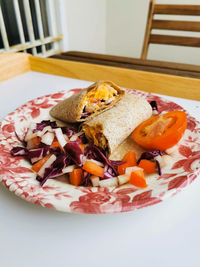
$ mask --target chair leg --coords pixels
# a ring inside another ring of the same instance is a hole
[[[147,57],[148,50],[149,44],[149,38],[150,38],[152,22],[154,13],[155,0],[150,0],[149,8],[148,13],[147,21],[146,25],[146,29],[144,39],[142,52],[141,57],[141,59],[146,59]]]

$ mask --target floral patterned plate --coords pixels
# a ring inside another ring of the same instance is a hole
[[[75,187],[64,182],[56,180],[48,180],[42,188],[36,179],[29,163],[21,157],[11,157],[10,150],[13,146],[20,145],[15,135],[15,131],[22,136],[29,125],[31,121],[40,122],[41,120],[49,118],[49,111],[52,106],[63,99],[81,90],[82,89],[76,89],[65,92],[65,91],[37,98],[26,103],[7,116],[2,122],[0,126],[0,181],[11,191],[23,199],[42,206],[66,212],[93,213],[114,213],[134,210],[158,203],[169,197],[174,195],[190,184],[200,173],[200,123],[198,122],[188,114],[188,120],[187,129],[181,142],[178,147],[177,153],[173,155],[173,163],[170,168],[164,170],[162,175],[157,177],[150,182],[148,187],[144,189],[139,189],[131,185],[124,185],[120,187],[112,188]],[[157,100],[159,111],[183,110],[176,104],[154,95],[147,93],[134,90],[130,91],[145,97],[148,101]]]

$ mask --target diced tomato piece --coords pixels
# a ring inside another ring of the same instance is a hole
[[[186,129],[187,125],[187,116],[185,112],[181,111],[173,111],[160,115],[154,116],[148,119],[143,122],[133,131],[132,136],[136,143],[137,143],[143,147],[148,149],[165,150],[177,144],[183,135]]]

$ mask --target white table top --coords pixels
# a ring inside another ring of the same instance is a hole
[[[27,202],[19,198],[5,188],[0,183],[0,267],[36,267],[40,266],[57,267],[71,266],[104,267],[132,266],[165,267],[200,267],[199,251],[200,229],[200,186],[199,179],[196,179],[188,188],[174,197],[156,205],[135,211],[126,213],[103,215],[71,214],[63,213],[41,207]],[[32,98],[62,90],[89,86],[89,82],[33,72],[29,72],[0,84],[1,95],[0,102],[0,119],[19,106]],[[170,97],[165,97],[183,106],[193,116],[200,120],[200,102]]]

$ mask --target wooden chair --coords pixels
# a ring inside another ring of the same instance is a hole
[[[141,58],[146,60],[148,51],[149,44],[161,44],[181,46],[196,47],[200,47],[200,37],[175,36],[173,35],[153,34],[150,32],[154,29],[168,30],[185,31],[200,32],[200,21],[188,21],[166,20],[154,19],[154,15],[185,15],[200,16],[200,5],[180,5],[156,4],[154,0],[150,0],[146,29],[143,46]]]

